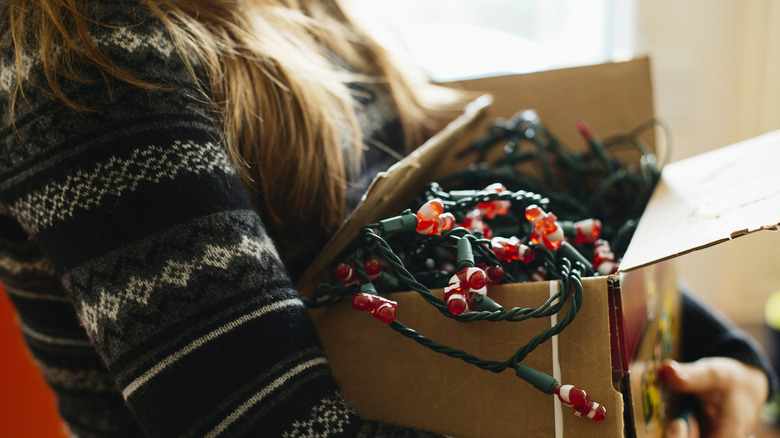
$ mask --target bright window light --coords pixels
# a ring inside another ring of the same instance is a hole
[[[447,80],[504,73],[517,73],[619,60],[632,56],[634,50],[635,14],[635,0],[396,0],[391,2],[376,0],[356,0],[355,5],[372,26],[385,26],[429,72],[434,79]]]

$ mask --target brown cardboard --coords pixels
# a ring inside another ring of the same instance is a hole
[[[345,304],[310,312],[319,331],[335,375],[348,401],[354,405],[363,417],[443,433],[457,437],[555,437],[554,398],[543,394],[515,376],[512,370],[494,374],[453,358],[438,354],[396,333],[387,326]],[[561,380],[583,386],[593,398],[607,408],[608,418],[600,423],[576,417],[570,409],[564,407],[561,416],[566,437],[604,437],[617,435],[605,432],[623,431],[622,396],[612,386],[609,339],[607,277],[585,279],[583,304],[575,320],[558,338],[560,363],[577,364],[562,369]],[[443,317],[415,293],[403,292],[386,296],[398,302],[399,320],[423,334],[431,336],[437,341],[489,360],[504,360],[534,335],[550,327],[549,319],[526,321],[521,323],[493,322],[460,323]],[[518,285],[492,286],[490,296],[508,308],[515,306],[537,307],[550,297],[550,282],[540,282]],[[552,344],[547,341],[530,354],[523,363],[552,374]]]
[[[777,230],[780,216],[780,172],[776,171],[780,159],[780,130],[726,147],[667,165],[642,217],[630,246],[621,264],[621,269],[626,271],[655,263],[730,240],[759,230]]]
[[[620,276],[585,278],[583,305],[574,322],[556,338],[557,350],[551,340],[541,345],[522,362],[553,375],[553,354],[556,350],[561,368],[559,382],[582,386],[594,399],[608,408],[607,420],[599,423],[576,417],[568,407],[556,414],[554,397],[545,395],[515,376],[511,369],[495,374],[427,349],[361,312],[355,312],[346,301],[332,307],[310,311],[336,376],[348,400],[364,418],[394,423],[464,437],[558,436],[571,437],[605,437],[634,436],[634,400],[624,399],[618,388],[630,393],[629,369],[636,360],[627,352],[638,350],[646,336],[655,337],[652,318],[622,314],[623,302],[637,302],[636,295],[620,289]],[[419,192],[423,185],[470,163],[471,157],[454,158],[470,141],[484,133],[484,126],[497,117],[509,117],[523,108],[535,108],[544,123],[570,146],[581,142],[574,124],[584,118],[599,136],[626,132],[653,116],[648,59],[522,75],[478,79],[458,84],[466,89],[490,91],[494,103],[479,99],[474,106],[415,154],[411,155],[377,178],[367,196],[296,286],[307,296],[319,281],[328,280],[333,261],[354,240],[361,227],[399,213]],[[398,321],[435,340],[489,360],[504,360],[533,336],[550,327],[550,319],[512,323],[483,322],[463,324],[444,318],[415,293],[405,292],[387,295],[398,302]],[[535,307],[545,301],[558,283],[540,282],[490,287],[489,295],[507,309],[514,306]],[[632,340],[625,337],[627,323],[633,322]]]
[[[615,134],[624,133],[654,116],[654,111],[649,58],[640,58],[633,61],[602,64],[525,74],[481,78],[455,83],[468,90],[493,92],[495,100],[490,111],[491,120],[495,117],[511,117],[515,112],[530,107],[539,114],[542,121],[563,143],[573,147],[580,144],[586,147],[579,133],[575,128],[575,123],[580,120],[586,120],[596,135],[604,137]],[[655,144],[651,137],[647,143]]]

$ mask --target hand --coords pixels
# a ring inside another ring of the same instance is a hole
[[[688,411],[683,415],[676,418],[667,424],[664,433],[664,438],[700,438],[701,436],[700,428],[696,416],[689,411]]]
[[[718,357],[708,357],[689,363],[680,363],[670,360],[665,361],[661,369],[661,378],[665,387],[678,393],[695,395],[699,401],[708,430],[707,438],[746,438],[751,435],[757,424],[768,393],[768,380],[763,371],[730,358]],[[689,415],[688,421],[678,418],[668,424],[664,434],[665,438],[698,438],[701,430],[695,416]]]

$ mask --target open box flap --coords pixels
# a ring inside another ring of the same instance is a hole
[[[780,223],[780,172],[776,169],[780,159],[780,130],[667,165],[642,217],[621,265],[621,271],[628,271],[694,251],[761,230],[777,230]]]
[[[403,159],[391,166],[388,170],[377,175],[359,204],[328,242],[296,284],[299,291],[308,296],[319,282],[329,280],[332,262],[354,242],[362,228],[367,225],[399,213],[398,206],[407,204],[413,200],[420,187],[435,173],[452,147],[461,144],[463,136],[481,122],[493,100],[492,95],[486,94],[469,103],[460,116],[448,124],[445,128]]]

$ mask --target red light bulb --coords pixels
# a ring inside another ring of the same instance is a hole
[[[468,278],[468,287],[472,289],[480,289],[485,287],[487,280],[485,273],[482,269],[476,268],[477,269],[470,274]]]
[[[607,240],[599,239],[594,242],[594,257],[593,266],[600,275],[607,275],[616,273],[619,267],[619,264],[615,257]]]
[[[533,249],[525,245],[520,244],[518,250],[520,255],[519,259],[524,263],[529,263],[534,260],[535,256]]]
[[[373,314],[374,318],[386,323],[393,322],[396,316],[397,303],[396,302],[377,295],[360,292],[354,295],[352,302],[355,309],[359,311],[368,311]]]
[[[455,315],[459,315],[465,312],[468,308],[468,304],[466,298],[460,294],[454,293],[448,297],[447,302],[447,306],[450,312]]]
[[[546,212],[536,205],[531,205],[526,208],[525,215],[527,220],[532,223],[533,227],[530,237],[531,242],[535,244],[542,245],[549,249],[555,250],[561,245],[563,238],[563,232],[556,222],[557,218],[554,214]]]
[[[594,243],[600,236],[602,224],[598,219],[586,219],[574,223],[574,227],[576,232],[575,243],[578,245],[583,245],[587,243]]]
[[[576,416],[589,418],[595,421],[603,421],[606,417],[606,408],[598,403],[594,402],[581,388],[570,385],[556,385],[554,392],[563,404],[573,408]]]
[[[570,385],[557,385],[554,392],[562,402],[575,406],[583,406],[592,400],[583,389]]]
[[[389,300],[380,304],[373,313],[375,318],[385,323],[389,323],[393,322],[396,316],[396,311],[395,302]]]
[[[467,213],[465,219],[460,225],[460,226],[469,230],[473,232],[481,232],[485,238],[490,239],[492,238],[492,230],[490,226],[484,221],[484,217],[482,213],[479,209],[473,209]]]
[[[606,409],[603,405],[602,406],[594,401],[588,412],[583,414],[583,416],[587,417],[595,421],[601,421],[606,419]]]
[[[594,137],[588,123],[583,120],[581,120],[576,123],[577,130],[578,129],[583,137],[588,141],[592,141]]]
[[[333,272],[334,277],[338,280],[345,286],[349,286],[355,284],[359,282],[355,268],[354,263],[339,263],[334,267]]]
[[[519,259],[526,263],[532,260],[534,256],[532,251],[526,246],[520,243],[520,241],[517,237],[513,236],[509,238],[499,237],[491,238],[491,248],[500,261],[509,262]],[[530,258],[526,253],[530,250]]]
[[[420,208],[416,214],[418,222],[416,230],[419,234],[426,235],[439,235],[443,232],[453,228],[456,221],[454,215],[450,213],[445,213],[442,201],[438,199],[432,199],[427,202]]]
[[[354,308],[359,311],[369,311],[374,307],[377,300],[375,295],[368,294],[364,293],[358,293],[353,296],[352,304]]]
[[[478,267],[467,267],[462,269],[452,276],[448,284],[443,291],[446,304],[451,313],[458,315],[468,311],[472,311],[471,302],[476,294],[486,295],[486,289],[487,277],[484,271]]]
[[[497,266],[490,266],[485,269],[488,279],[489,283],[499,283],[505,278],[505,273],[504,269],[500,266],[496,265]]]
[[[363,264],[364,268],[369,279],[374,280],[382,271],[382,267],[380,263],[377,259],[372,258],[364,261]]]
[[[456,222],[455,216],[450,213],[443,213],[438,217],[439,229],[441,231],[445,231],[449,230],[453,228]]]
[[[333,273],[335,278],[341,281],[346,280],[350,276],[351,270],[350,266],[344,263],[338,263],[334,268]]]
[[[508,213],[511,206],[511,202],[507,200],[495,200],[491,201],[479,202],[477,208],[486,218],[491,219],[498,215],[505,215]],[[486,187],[482,192],[495,193],[501,193],[508,189],[500,183],[495,183]]]

